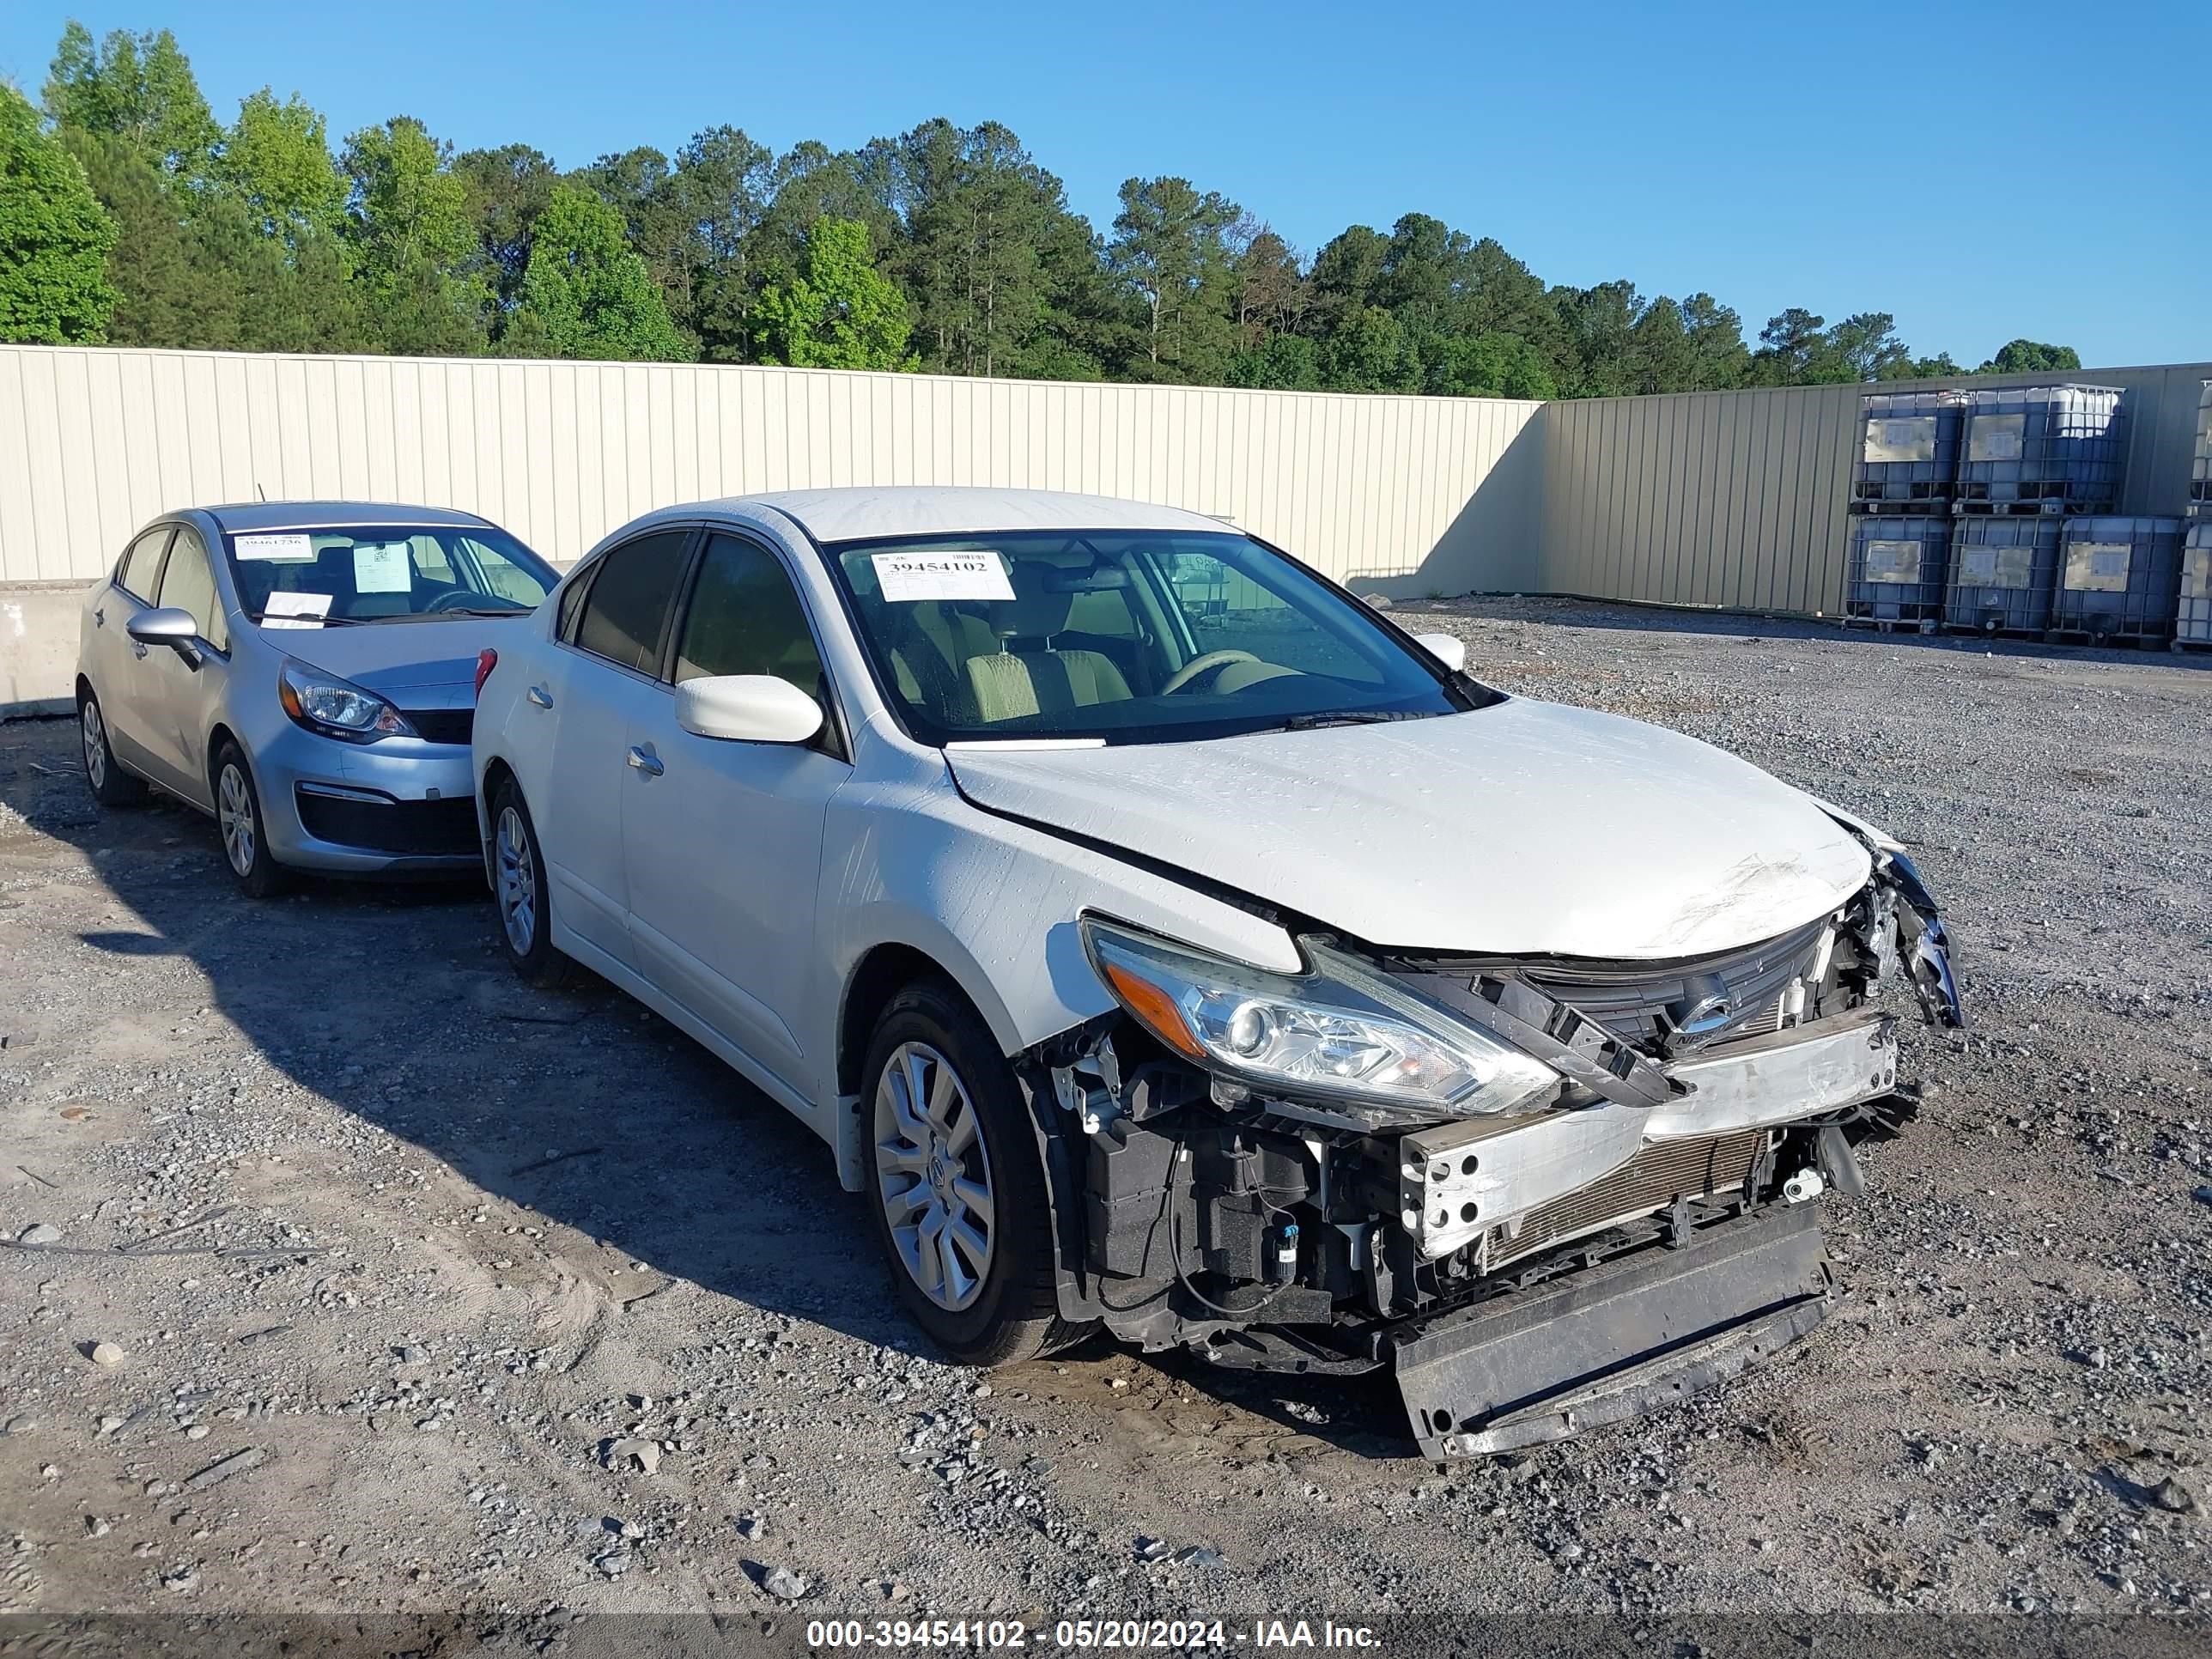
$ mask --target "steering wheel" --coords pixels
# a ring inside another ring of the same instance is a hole
[[[425,607],[425,614],[449,610],[468,608],[489,599],[491,596],[475,593],[464,587],[455,587],[440,594]]]
[[[1159,695],[1170,695],[1181,690],[1200,675],[1239,661],[1255,662],[1259,660],[1251,652],[1232,648],[1209,652],[1194,658],[1173,674],[1162,686]]]

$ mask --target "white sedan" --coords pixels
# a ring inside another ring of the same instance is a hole
[[[1733,1371],[1812,1327],[1824,1306],[1819,1195],[1861,1182],[1853,1143],[1903,1121],[1887,981],[1939,1023],[1964,1023],[1934,901],[1895,842],[1730,756],[1662,728],[1496,692],[1467,673],[1457,640],[1408,634],[1291,557],[1209,516],[1100,498],[998,489],[866,489],[772,494],[659,510],[606,538],[501,649],[482,689],[473,745],[488,869],[513,963],[539,985],[580,963],[658,1011],[817,1130],[870,1208],[904,1305],[954,1358],[987,1365],[1030,1357],[1099,1325],[1152,1350],[1182,1344],[1224,1364],[1308,1371],[1395,1370],[1415,1439],[1431,1456],[1488,1453],[1629,1413]]]

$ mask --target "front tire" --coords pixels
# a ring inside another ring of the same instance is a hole
[[[125,771],[115,758],[96,695],[87,688],[79,704],[82,745],[88,782],[94,797],[104,808],[118,809],[143,805],[151,792],[145,781]]]
[[[516,973],[529,985],[540,989],[556,989],[568,981],[572,961],[550,944],[550,894],[544,859],[529,811],[514,780],[502,781],[492,799],[493,831],[492,884],[500,917],[501,949]]]
[[[872,1213],[900,1302],[933,1341],[959,1364],[991,1367],[1018,1363],[1064,1344],[1075,1334],[1058,1319],[1048,1195],[1033,1128],[1019,1085],[981,1020],[945,986],[922,981],[897,994],[878,1023],[864,1070],[864,1101],[873,1127]]]
[[[289,886],[289,874],[270,851],[265,822],[252,775],[242,750],[235,742],[226,742],[218,754],[214,779],[217,822],[226,860],[242,892],[257,901],[278,896]]]

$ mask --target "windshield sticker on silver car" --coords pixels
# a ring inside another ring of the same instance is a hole
[[[355,586],[359,593],[403,592],[410,592],[412,563],[410,547],[404,541],[388,544],[356,544],[353,550]]]
[[[896,604],[939,600],[1011,601],[1015,597],[1000,555],[988,550],[874,554],[872,558],[884,599]]]
[[[312,562],[316,557],[309,535],[303,533],[239,534],[233,538],[233,546],[237,559],[289,562]]]
[[[328,593],[278,591],[269,594],[263,608],[263,625],[269,628],[318,629],[323,625],[322,618],[328,614],[332,597]]]

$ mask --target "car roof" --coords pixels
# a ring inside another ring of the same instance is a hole
[[[323,527],[407,526],[484,526],[491,522],[477,515],[453,509],[404,504],[340,501],[264,501],[210,505],[200,507],[226,533]]]
[[[795,520],[817,542],[830,543],[890,537],[995,532],[1032,529],[1106,531],[1135,529],[1221,532],[1229,527],[1221,520],[1188,510],[1109,497],[1054,491],[951,486],[860,487],[768,492],[700,504],[690,510],[769,507]]]

